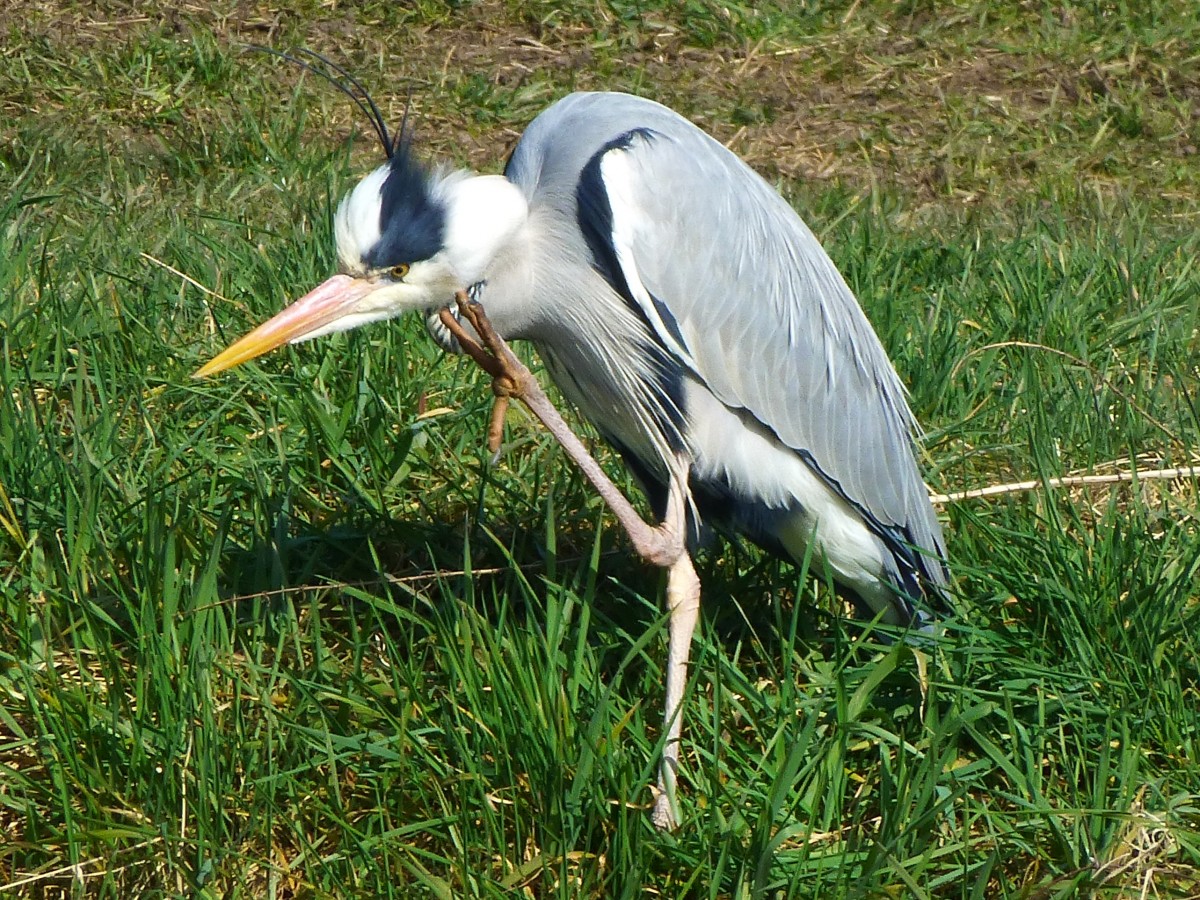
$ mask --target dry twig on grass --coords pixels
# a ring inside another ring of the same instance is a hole
[[[1172,480],[1200,476],[1200,465],[1190,465],[1181,467],[1153,469],[1138,469],[1106,474],[1067,476],[1042,480],[1033,480],[992,485],[981,488],[948,493],[931,493],[931,502],[938,505],[1034,490],[1041,486],[1053,488],[1122,483],[1144,480]]]

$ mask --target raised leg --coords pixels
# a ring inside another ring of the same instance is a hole
[[[676,786],[682,719],[682,702],[687,680],[687,669],[691,643],[699,612],[700,583],[689,555],[684,553],[668,569],[667,595],[669,639],[664,727],[667,736],[659,769],[658,790],[652,813],[653,824],[660,829],[673,829],[679,822]]]
[[[462,313],[479,337],[478,343],[445,309],[440,318],[469,356],[493,377],[493,391],[497,394],[499,408],[493,410],[489,437],[495,439],[508,397],[515,397],[525,404],[546,427],[581,470],[616,516],[642,558],[655,565],[668,568],[685,551],[686,519],[683,506],[687,480],[686,461],[678,460],[671,478],[672,488],[666,520],[656,528],[645,522],[627,499],[605,474],[544,393],[533,376],[493,329],[480,304],[469,300],[464,292],[460,292],[457,299]]]

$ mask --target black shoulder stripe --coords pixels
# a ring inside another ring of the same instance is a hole
[[[657,296],[650,294],[651,301],[660,319],[672,338],[679,347],[684,348],[685,352],[691,354],[674,314],[670,310]]]
[[[639,350],[653,361],[653,367],[657,374],[655,391],[664,402],[654,413],[659,420],[658,425],[673,450],[682,449],[682,436],[686,417],[682,365],[667,348],[634,297],[619,263],[613,239],[613,212],[601,171],[602,162],[606,154],[615,150],[628,150],[636,139],[652,141],[659,136],[651,129],[640,127],[626,132],[609,141],[593,154],[581,171],[576,191],[578,225],[591,254],[593,267],[609,284],[645,327],[648,342]],[[685,346],[678,323],[664,303],[652,297],[656,310],[678,345]]]
[[[380,191],[380,239],[366,254],[365,260],[370,267],[379,268],[428,259],[440,250],[444,240],[446,210],[431,197],[429,176],[413,158],[408,145],[403,143],[391,158],[389,171]]]

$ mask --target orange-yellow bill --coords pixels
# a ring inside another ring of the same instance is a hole
[[[376,289],[378,285],[370,281],[340,274],[332,277],[227,348],[195,372],[192,377],[201,378],[233,367],[257,357],[285,343],[298,341],[325,327],[350,311],[358,301]]]

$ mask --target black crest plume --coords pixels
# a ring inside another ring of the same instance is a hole
[[[380,110],[363,84],[345,68],[322,55],[302,47],[288,53],[259,45],[249,45],[247,49],[266,53],[284,59],[325,80],[352,100],[370,123],[379,140],[388,159],[393,160],[410,142],[408,116],[411,103],[411,86],[399,132],[391,134]]]
[[[412,156],[408,119],[411,102],[411,87],[399,131],[391,135],[380,110],[362,83],[342,66],[313,51],[302,48],[288,52],[251,44],[248,49],[264,52],[288,61],[325,80],[351,99],[371,124],[389,162],[389,173],[381,189],[380,200],[380,240],[364,255],[364,261],[375,269],[429,258],[441,248],[445,230],[445,209],[430,196],[428,175]]]

